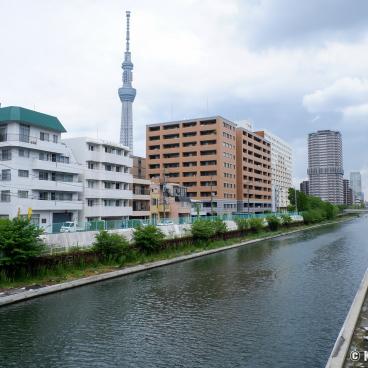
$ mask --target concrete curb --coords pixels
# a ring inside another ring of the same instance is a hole
[[[346,318],[335,343],[332,351],[328,361],[325,368],[343,368],[345,360],[350,347],[351,342],[360,313],[363,304],[367,293],[368,285],[368,269],[367,269],[362,280]]]
[[[249,245],[263,241],[304,231],[338,223],[344,222],[348,220],[337,221],[330,223],[315,225],[306,228],[289,231],[284,233],[238,243],[231,245],[181,256],[166,260],[157,261],[140,265],[129,267],[115,271],[108,272],[75,280],[63,283],[48,286],[37,289],[22,292],[3,297],[0,297],[0,307],[40,296],[65,290],[114,278],[147,270],[181,262],[200,257],[247,245]]]

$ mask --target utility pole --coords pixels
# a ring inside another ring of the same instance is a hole
[[[212,218],[214,216],[213,211],[213,190],[212,192],[213,184],[213,177],[211,174],[211,184],[210,188],[211,192],[211,214]]]
[[[294,188],[295,203],[295,207],[296,213],[298,213],[297,198],[297,192],[295,187]]]
[[[247,181],[247,216],[249,219],[250,215],[250,204],[249,189],[250,191],[249,184],[251,182]]]
[[[163,221],[165,224],[166,216],[166,176],[165,167],[164,165],[163,172],[163,184],[162,188],[163,204]]]

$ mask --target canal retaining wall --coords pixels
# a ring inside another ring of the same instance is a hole
[[[352,339],[363,304],[367,295],[368,285],[368,269],[367,269],[362,280],[346,318],[335,343],[332,351],[328,361],[325,368],[343,368],[345,360],[347,357]]]

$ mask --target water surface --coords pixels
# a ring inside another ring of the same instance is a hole
[[[0,309],[0,367],[135,367],[139,368],[162,367],[203,367],[207,368],[242,367],[324,367],[368,263],[368,244],[367,239],[368,217],[340,225],[332,225],[200,258],[27,301]]]

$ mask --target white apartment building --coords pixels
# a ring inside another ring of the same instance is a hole
[[[43,227],[47,232],[51,232],[56,225],[66,221],[77,221],[82,207],[82,197],[83,185],[80,179],[81,170],[67,146],[61,142],[61,133],[67,131],[56,117],[20,107],[9,106],[0,109],[0,216],[11,218],[30,215],[33,222]]]
[[[132,214],[132,203],[133,195],[132,191],[133,181],[131,170],[133,162],[130,156],[129,148],[117,143],[108,142],[103,140],[84,137],[72,138],[63,140],[73,153],[77,161],[82,167],[83,193],[83,205],[81,217],[82,221],[107,220],[115,220],[128,219]]]
[[[292,185],[292,147],[279,137],[272,133],[266,130],[255,132],[271,143],[271,171],[272,193],[272,212],[288,209],[286,208],[289,204],[288,195],[288,190]]]

